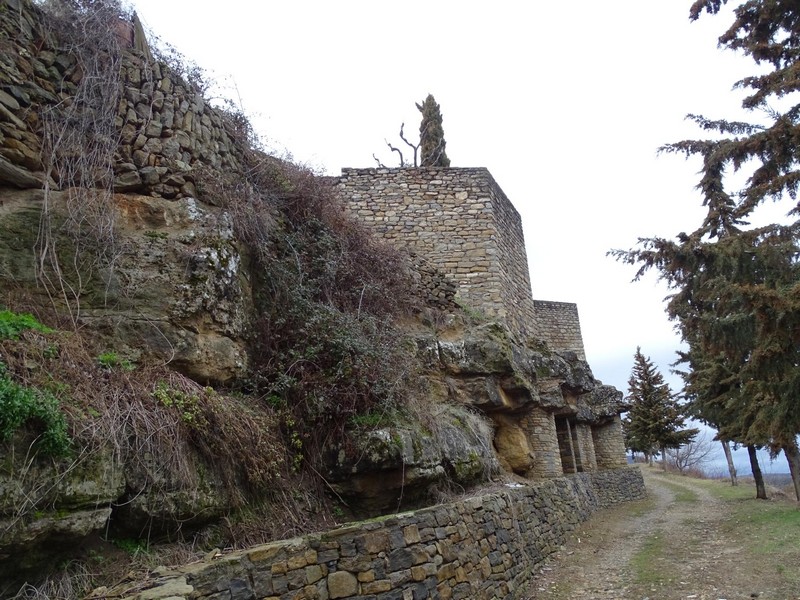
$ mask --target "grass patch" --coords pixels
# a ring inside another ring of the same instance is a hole
[[[732,486],[729,479],[692,479],[694,484],[701,486],[711,493],[715,498],[725,501],[742,501],[755,498],[755,491],[753,485],[749,485],[740,481],[738,486]]]
[[[668,551],[667,540],[663,532],[657,530],[645,540],[642,546],[631,559],[631,565],[637,584],[653,586],[665,584],[673,580],[671,573],[664,568],[663,558]]]
[[[673,492],[675,501],[681,503],[693,503],[698,501],[698,496],[696,492],[678,484],[665,480],[661,482]]]
[[[648,495],[648,497],[642,500],[635,501],[624,504],[624,509],[629,517],[640,517],[654,510],[656,506],[656,500],[652,495]]]
[[[759,500],[752,498],[752,490],[750,490],[751,497],[743,499],[738,497],[730,502],[731,517],[725,525],[732,535],[739,539],[748,552],[761,557],[758,561],[763,562],[765,556],[774,567],[781,580],[794,589],[800,589],[800,571],[797,567],[800,562],[800,508],[793,502]]]
[[[41,323],[29,313],[17,313],[7,310],[2,310],[0,313],[0,339],[19,339],[19,335],[24,331],[29,329],[45,333],[53,331]]]
[[[731,486],[728,480],[699,480],[692,480],[693,484],[702,487],[723,503],[723,511],[729,514],[722,527],[725,535],[736,541],[752,558],[755,563],[773,565],[776,573],[789,589],[800,589],[800,570],[796,569],[800,561],[800,508],[795,502],[780,500],[765,501],[756,499],[753,485],[741,482],[737,487]]]

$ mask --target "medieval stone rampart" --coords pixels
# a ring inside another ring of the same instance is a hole
[[[429,168],[344,169],[338,183],[338,192],[356,216],[386,239],[425,256],[440,268],[457,285],[459,300],[469,308],[482,311],[489,317],[501,319],[517,334],[533,334],[534,312],[521,220],[515,208],[485,168]]]
[[[486,168],[379,168],[355,169],[345,168],[337,184],[339,193],[353,214],[387,240],[427,258],[441,269],[456,285],[458,297],[467,307],[504,321],[513,332],[545,341],[552,350],[573,352],[583,361],[585,357],[577,306],[570,303],[533,300],[520,215]]]
[[[323,533],[277,542],[221,557],[210,563],[196,564],[164,577],[156,587],[140,592],[134,599],[189,598],[196,600],[227,598],[262,598],[272,600],[291,598],[298,600],[339,599],[402,600],[406,598],[509,600],[522,597],[536,567],[565,542],[567,534],[599,508],[645,497],[642,476],[638,468],[624,468],[595,473],[583,473],[523,486],[517,486],[448,504],[350,525]]]
[[[344,169],[337,186],[354,214],[385,238],[417,253],[418,284],[427,300],[444,309],[452,305],[454,286],[460,303],[506,322],[512,332],[545,340],[553,351],[571,350],[584,358],[577,311],[574,305],[533,300],[520,216],[486,168],[451,168],[383,169]],[[244,133],[235,117],[207,103],[200,92],[164,62],[154,61],[146,50],[126,49],[121,55],[121,68],[107,77],[119,79],[119,104],[113,118],[118,137],[113,163],[113,187],[116,192],[133,192],[170,199],[202,197],[202,178],[205,171],[232,174],[241,172]],[[7,46],[0,75],[0,183],[21,188],[41,188],[48,176],[43,136],[43,115],[67,109],[81,82],[82,72],[74,55],[62,51],[63,42],[43,25],[45,19],[37,7],[19,0],[0,0],[0,30]],[[70,181],[56,181],[60,173],[50,172],[51,186],[69,185]]]

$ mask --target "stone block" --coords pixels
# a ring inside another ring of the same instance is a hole
[[[387,592],[392,589],[392,581],[383,579],[385,580],[378,580],[370,582],[363,583],[361,586],[361,594],[376,594],[384,592]]]
[[[397,571],[410,568],[414,563],[414,555],[409,549],[404,548],[390,552],[387,557],[387,568],[391,571]]]
[[[327,578],[327,587],[329,596],[332,600],[340,598],[344,598],[357,594],[359,585],[357,579],[353,574],[346,571],[338,571],[329,574]]]

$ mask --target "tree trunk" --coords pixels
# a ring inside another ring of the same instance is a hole
[[[662,459],[662,463],[663,471],[667,472],[667,461],[666,450],[664,446],[660,447],[660,451]]]
[[[725,440],[721,440],[721,442],[726,459],[730,476],[732,486],[736,486],[738,485],[736,469],[733,460],[729,441]]]
[[[797,500],[800,501],[800,451],[797,446],[796,442],[792,441],[782,447],[787,460]]]
[[[749,444],[747,447],[752,472],[755,482],[757,493],[757,499],[767,499],[766,489],[762,473],[759,465],[755,446]]]

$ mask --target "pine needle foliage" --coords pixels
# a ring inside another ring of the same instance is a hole
[[[695,429],[683,429],[685,418],[682,414],[682,410],[660,372],[655,367],[649,357],[643,355],[638,347],[634,356],[634,364],[629,381],[629,394],[627,399],[631,407],[624,421],[624,428],[626,447],[634,452],[641,452],[648,458],[668,448],[675,449],[690,442],[699,431]]]
[[[663,147],[661,151],[701,157],[703,163],[698,186],[708,213],[702,223],[691,234],[681,233],[675,239],[641,238],[637,249],[612,251],[619,261],[638,266],[637,279],[653,268],[672,290],[666,310],[689,349],[678,356],[694,415],[719,429],[719,437],[749,445],[768,445],[775,454],[784,449],[800,500],[800,453],[797,446],[800,420],[800,226],[797,193],[800,182],[800,106],[795,95],[800,88],[800,5],[790,0],[746,0],[734,8],[734,22],[718,40],[721,48],[740,51],[770,71],[742,79],[734,87],[751,91],[742,104],[759,122],[748,123],[688,115],[711,138],[676,142]],[[758,227],[750,226],[754,215],[767,201],[791,202],[785,221]],[[703,12],[717,14],[726,0],[698,0],[691,5],[690,18],[696,20]],[[745,169],[750,174],[742,188],[732,188],[731,175]]]

